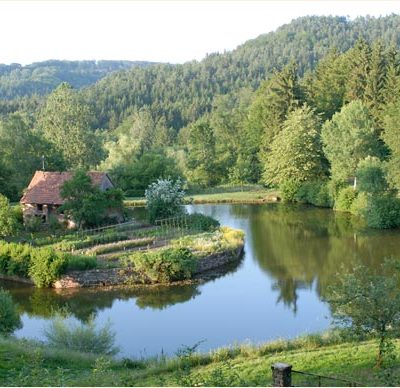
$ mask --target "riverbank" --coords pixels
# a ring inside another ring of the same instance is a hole
[[[280,201],[279,191],[275,190],[256,187],[252,189],[247,188],[242,191],[211,192],[207,192],[199,194],[186,195],[184,200],[185,204],[228,204],[230,203],[245,204],[249,203],[254,204],[271,203]],[[146,201],[145,198],[127,198],[124,202],[125,206],[132,207],[142,207],[146,205]]]
[[[97,356],[47,347],[34,342],[11,339],[0,339],[0,385],[5,386],[43,385],[58,386],[177,386],[190,385],[219,386],[270,386],[272,382],[271,377],[271,365],[277,362],[285,362],[293,365],[293,369],[321,375],[347,379],[365,386],[389,386],[390,382],[381,371],[374,369],[375,357],[377,346],[375,341],[353,342],[344,342],[338,338],[328,336],[312,335],[291,341],[280,340],[259,346],[244,345],[218,349],[206,354],[181,352],[181,356],[169,358],[162,356],[147,359],[135,360],[131,359],[115,360],[102,356]],[[400,379],[400,367],[391,370],[392,385]],[[306,385],[304,379],[300,381],[293,375],[293,385]],[[341,383],[327,380],[321,383],[335,386]],[[396,347],[400,351],[400,342],[396,341]],[[313,385],[317,385],[318,381],[308,381]]]

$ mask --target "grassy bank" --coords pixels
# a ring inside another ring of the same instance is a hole
[[[107,358],[45,347],[32,342],[0,339],[0,386],[21,386],[26,385],[125,386],[129,385],[140,386],[176,385],[235,386],[241,385],[262,386],[271,385],[271,365],[276,362],[292,363],[294,369],[323,375],[340,377],[355,381],[366,386],[380,386],[389,385],[390,381],[381,373],[373,368],[377,346],[375,341],[354,342],[348,343],[331,337],[326,338],[316,335],[292,341],[277,341],[256,347],[248,345],[219,349],[206,354],[188,354],[184,351],[180,353],[180,357],[169,358],[161,357],[143,360],[132,360],[126,359],[117,361]],[[390,372],[392,385],[400,379],[400,370],[398,367]],[[307,382],[294,378],[294,385],[303,385]],[[322,384],[338,385],[338,382],[326,380]],[[400,341],[396,345],[400,351]]]
[[[185,204],[206,204],[239,203],[256,203],[275,202],[277,197],[279,196],[277,190],[267,189],[258,186],[252,187],[254,188],[245,187],[242,192],[239,188],[235,191],[224,191],[220,192],[219,190],[211,191],[212,190],[197,194],[186,195],[185,200]],[[124,202],[125,206],[133,207],[138,206],[145,206],[147,201],[143,198],[126,198]]]

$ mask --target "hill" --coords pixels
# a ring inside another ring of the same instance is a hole
[[[139,67],[143,68],[152,64],[151,62],[141,61],[104,60],[100,61],[89,60],[83,61],[49,60],[48,61],[38,62],[23,66],[21,64],[15,63],[8,65],[0,64],[0,99],[13,99],[17,97],[29,96],[34,94],[43,95],[48,94],[62,82],[67,82],[76,88],[81,88],[94,83],[105,76],[116,71],[128,69],[134,67]]]
[[[374,18],[370,17],[360,18],[351,21],[343,17],[321,17],[313,16],[299,18],[269,33],[247,42],[230,52],[210,54],[200,62],[195,61],[173,66],[164,64],[148,67],[137,67],[110,75],[84,90],[85,99],[93,106],[97,120],[94,127],[103,128],[113,128],[135,110],[147,105],[156,118],[165,117],[167,127],[172,127],[177,131],[210,110],[215,96],[219,94],[225,94],[244,88],[256,89],[265,78],[275,69],[279,69],[293,60],[297,65],[300,76],[309,70],[314,69],[319,60],[335,47],[340,53],[348,50],[361,37],[370,42],[380,39],[386,45],[400,46],[400,16],[392,15],[386,17]]]

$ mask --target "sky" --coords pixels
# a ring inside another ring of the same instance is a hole
[[[267,1],[211,0],[151,1],[127,0],[123,1],[69,0],[38,1],[34,0],[0,0],[0,63],[18,63],[25,64],[50,59],[84,60],[117,59],[180,63],[196,59],[200,60],[210,53],[233,49],[247,40],[272,31],[298,17],[308,15],[334,15],[347,16],[353,19],[358,16],[383,16],[393,13],[400,14],[400,0],[364,1],[295,0]]]

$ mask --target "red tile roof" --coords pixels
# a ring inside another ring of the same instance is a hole
[[[36,171],[25,193],[20,201],[23,204],[49,204],[62,205],[64,201],[60,194],[60,190],[64,182],[72,178],[74,172],[54,172]],[[88,172],[94,186],[100,186],[104,177],[108,175],[103,172]]]

